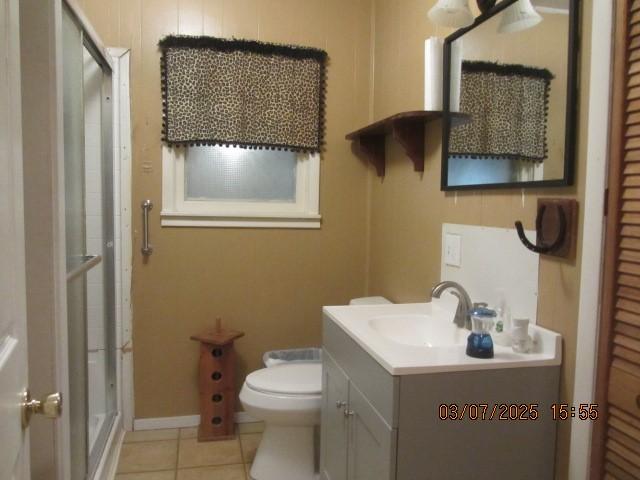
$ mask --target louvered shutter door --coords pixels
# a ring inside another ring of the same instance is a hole
[[[603,321],[609,326],[603,341],[610,343],[604,351],[608,354],[599,360],[607,362],[606,405],[606,425],[602,426],[604,438],[602,446],[604,478],[613,479],[640,479],[640,0],[624,0],[619,6],[617,21],[617,45],[616,62],[624,62],[619,68],[618,82],[614,82],[614,102],[618,101],[618,108],[612,111],[619,118],[612,118],[612,145],[621,147],[616,151],[612,149],[611,164],[613,185],[609,184],[615,198],[609,197],[611,208],[618,210],[610,213],[614,223],[608,223],[608,248],[616,255],[608,258],[611,263],[611,281],[604,286],[610,290],[608,318]]]

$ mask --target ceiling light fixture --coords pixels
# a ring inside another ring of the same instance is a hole
[[[533,27],[542,21],[542,17],[535,9],[529,0],[518,0],[517,2],[507,8],[502,15],[501,21],[497,31],[500,33],[512,33],[524,30]]]
[[[468,26],[472,24],[474,19],[469,7],[468,0],[438,0],[435,6],[430,9],[428,13],[429,19],[436,24],[443,26],[460,28]]]

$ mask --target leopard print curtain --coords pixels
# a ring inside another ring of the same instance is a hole
[[[163,140],[169,145],[230,145],[251,148],[273,148],[317,153],[322,148],[324,131],[325,66],[327,55],[323,50],[244,40],[229,40],[211,37],[168,36],[160,41],[163,112]]]
[[[471,116],[471,121],[452,128],[449,149],[450,155],[471,158],[502,158],[540,162],[547,158],[547,121],[550,84],[553,76],[549,70],[516,65],[463,61],[462,68],[460,111]]]

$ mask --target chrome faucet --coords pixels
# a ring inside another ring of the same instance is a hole
[[[454,319],[454,323],[460,328],[471,329],[471,321],[469,313],[474,306],[468,293],[460,284],[452,281],[444,281],[437,284],[432,288],[431,293],[432,298],[440,298],[441,294],[447,289],[451,289],[453,294],[459,299],[458,305]]]

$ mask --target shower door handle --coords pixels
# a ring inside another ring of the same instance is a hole
[[[148,199],[143,201],[141,206],[143,213],[143,244],[141,249],[142,255],[148,256],[152,254],[153,250],[152,246],[149,242],[149,212],[153,207],[153,203]]]

